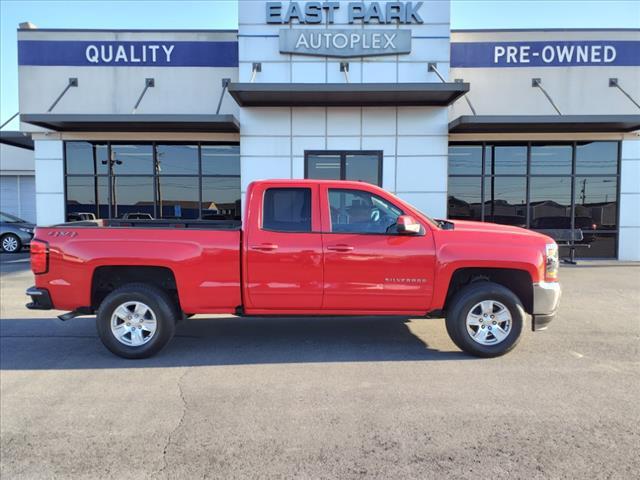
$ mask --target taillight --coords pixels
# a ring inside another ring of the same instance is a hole
[[[31,260],[31,268],[34,275],[47,273],[49,265],[49,247],[47,242],[35,239],[33,239],[30,244]]]

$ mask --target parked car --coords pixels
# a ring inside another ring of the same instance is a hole
[[[122,218],[124,220],[153,220],[153,216],[151,214],[143,212],[128,212],[130,213],[125,213]]]
[[[82,221],[92,221],[96,220],[96,216],[94,213],[90,212],[72,212],[74,213],[69,213],[67,216],[67,222]]]
[[[306,180],[273,180],[252,183],[247,190],[244,223],[229,221],[181,221],[158,220],[137,226],[115,219],[98,224],[69,224],[37,229],[30,254],[36,285],[27,291],[32,300],[27,308],[70,310],[58,318],[66,320],[78,315],[96,313],[97,332],[105,346],[115,354],[127,358],[146,358],[160,351],[174,335],[176,321],[196,313],[228,313],[239,315],[379,315],[446,317],[447,332],[458,347],[479,357],[494,357],[510,351],[518,341],[529,313],[534,330],[543,329],[554,318],[560,297],[557,244],[546,235],[511,226],[464,221],[433,220],[399,198],[375,186],[361,182]]]
[[[33,236],[35,226],[31,223],[9,214],[0,212],[0,245],[2,252],[9,253],[16,253],[20,252],[22,248],[29,245]]]

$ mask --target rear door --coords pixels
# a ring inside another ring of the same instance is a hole
[[[323,289],[322,236],[320,232],[320,223],[317,185],[302,184],[298,186],[286,184],[281,186],[268,186],[258,185],[252,193],[252,198],[248,200],[253,210],[248,214],[247,229],[247,238],[245,243],[246,265],[246,291],[248,295],[248,308],[260,310],[319,310],[322,303]]]
[[[398,216],[405,213],[391,201],[365,189],[330,188],[324,185],[320,187],[322,207],[324,255],[324,283],[325,287],[323,309],[328,310],[375,311],[380,312],[427,311],[433,293],[435,257],[434,241],[430,229],[423,225],[423,233],[416,235],[404,235],[396,233],[394,228]]]

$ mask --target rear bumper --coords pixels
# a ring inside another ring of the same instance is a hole
[[[26,304],[26,308],[33,310],[49,310],[53,309],[53,305],[48,290],[34,287],[27,288],[26,294],[31,297],[32,302]]]
[[[533,303],[532,326],[534,331],[542,330],[546,329],[548,325],[555,317],[561,296],[561,285],[557,282],[541,282],[533,285]]]

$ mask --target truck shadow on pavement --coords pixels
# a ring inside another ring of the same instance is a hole
[[[373,318],[369,317],[327,318],[238,318],[234,317],[190,319],[179,324],[174,338],[164,350],[154,357],[142,360],[128,360],[117,357],[105,349],[97,336],[93,317],[82,317],[66,322],[50,319],[1,319],[0,324],[0,370],[98,369],[109,368],[137,368],[296,363],[469,360],[474,358],[458,351],[442,351],[433,349],[410,330],[406,318]]]

